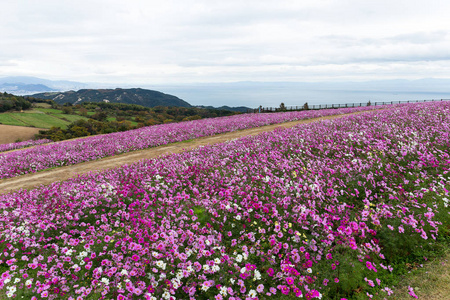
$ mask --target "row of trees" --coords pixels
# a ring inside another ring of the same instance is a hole
[[[36,137],[39,138],[46,138],[55,141],[59,141],[74,138],[87,136],[99,134],[103,134],[122,131],[125,131],[138,128],[137,126],[133,126],[130,121],[125,121],[119,122],[115,121],[111,122],[103,122],[92,119],[87,120],[79,120],[72,123],[65,129],[62,129],[58,127],[53,127],[48,130],[41,130]]]

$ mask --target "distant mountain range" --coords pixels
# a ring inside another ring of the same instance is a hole
[[[72,90],[76,90],[89,87],[84,83],[69,81],[56,81],[27,76],[10,76],[6,77],[0,78],[0,91],[9,93],[17,95],[27,95],[35,93],[44,92],[63,91]]]
[[[59,103],[63,104],[67,102],[76,103],[91,101],[99,102],[105,100],[112,102],[131,103],[151,107],[159,105],[167,105],[187,107],[191,107],[191,104],[171,94],[179,95],[176,92],[166,91],[164,86],[149,86],[144,89],[138,89],[128,85],[124,85],[125,89],[114,89],[115,86],[109,84],[95,83],[84,83],[64,80],[56,81],[28,76],[9,76],[0,78],[0,92],[5,92],[17,95],[30,95],[41,98],[54,100]],[[207,108],[221,109],[238,112],[246,112],[248,108],[241,106],[237,107],[223,106],[218,108],[211,106],[203,106]],[[156,92],[155,89],[162,90],[167,93]],[[199,102],[195,98],[191,101]],[[223,104],[223,103],[214,101],[214,103]]]
[[[363,103],[381,101],[394,101],[436,99],[450,99],[450,79],[440,78],[424,78],[415,80],[398,79],[378,80],[355,82],[346,81],[316,82],[240,82],[218,83],[161,84],[157,85],[149,83],[140,87],[146,89],[159,91],[171,95],[175,95],[184,101],[195,106],[227,106],[235,110],[232,106],[240,107],[244,105],[255,108],[260,106],[267,107],[278,107],[282,102],[287,106],[301,106],[305,103],[316,104]],[[0,79],[0,91],[5,91],[17,95],[29,95],[37,93],[86,89],[115,88],[115,85],[98,83],[83,83],[68,81],[54,81],[32,77],[6,77]],[[121,84],[121,88],[134,88],[135,86],[128,84]],[[48,87],[47,91],[43,90]]]
[[[165,106],[192,107],[189,103],[175,96],[156,91],[137,88],[125,89],[118,88],[114,89],[83,89],[76,91],[61,92],[39,93],[31,95],[32,97],[44,99],[50,99],[60,104],[68,103],[77,104],[84,102],[101,102],[120,103],[141,105],[146,107]]]
[[[195,106],[197,107],[207,109],[213,109],[231,111],[236,112],[247,113],[250,108],[248,107],[243,106],[235,107],[223,106],[219,107],[207,106]]]
[[[22,83],[18,82],[20,83],[0,83],[0,91],[2,92],[6,92],[11,94],[20,95],[26,94],[31,92],[35,93],[36,92],[44,92],[55,91],[57,90],[48,87],[48,86],[41,84],[28,84]]]

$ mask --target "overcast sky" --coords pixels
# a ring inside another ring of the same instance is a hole
[[[0,1],[0,77],[22,75],[87,82],[142,84],[253,81],[317,81],[390,79],[395,78],[415,79],[429,77],[450,78],[450,1],[414,0],[401,1],[395,0],[307,0],[219,0],[120,0],[70,0]]]

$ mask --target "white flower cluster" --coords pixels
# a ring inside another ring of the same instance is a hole
[[[8,298],[9,298],[13,297],[16,290],[16,287],[14,286],[11,286],[7,287],[7,293],[6,293]]]

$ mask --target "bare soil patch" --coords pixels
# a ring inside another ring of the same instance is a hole
[[[28,140],[34,137],[34,135],[38,133],[40,129],[41,130],[45,130],[41,128],[27,127],[7,125],[0,125],[0,144],[4,144],[13,143],[17,140],[19,139],[23,141]]]

